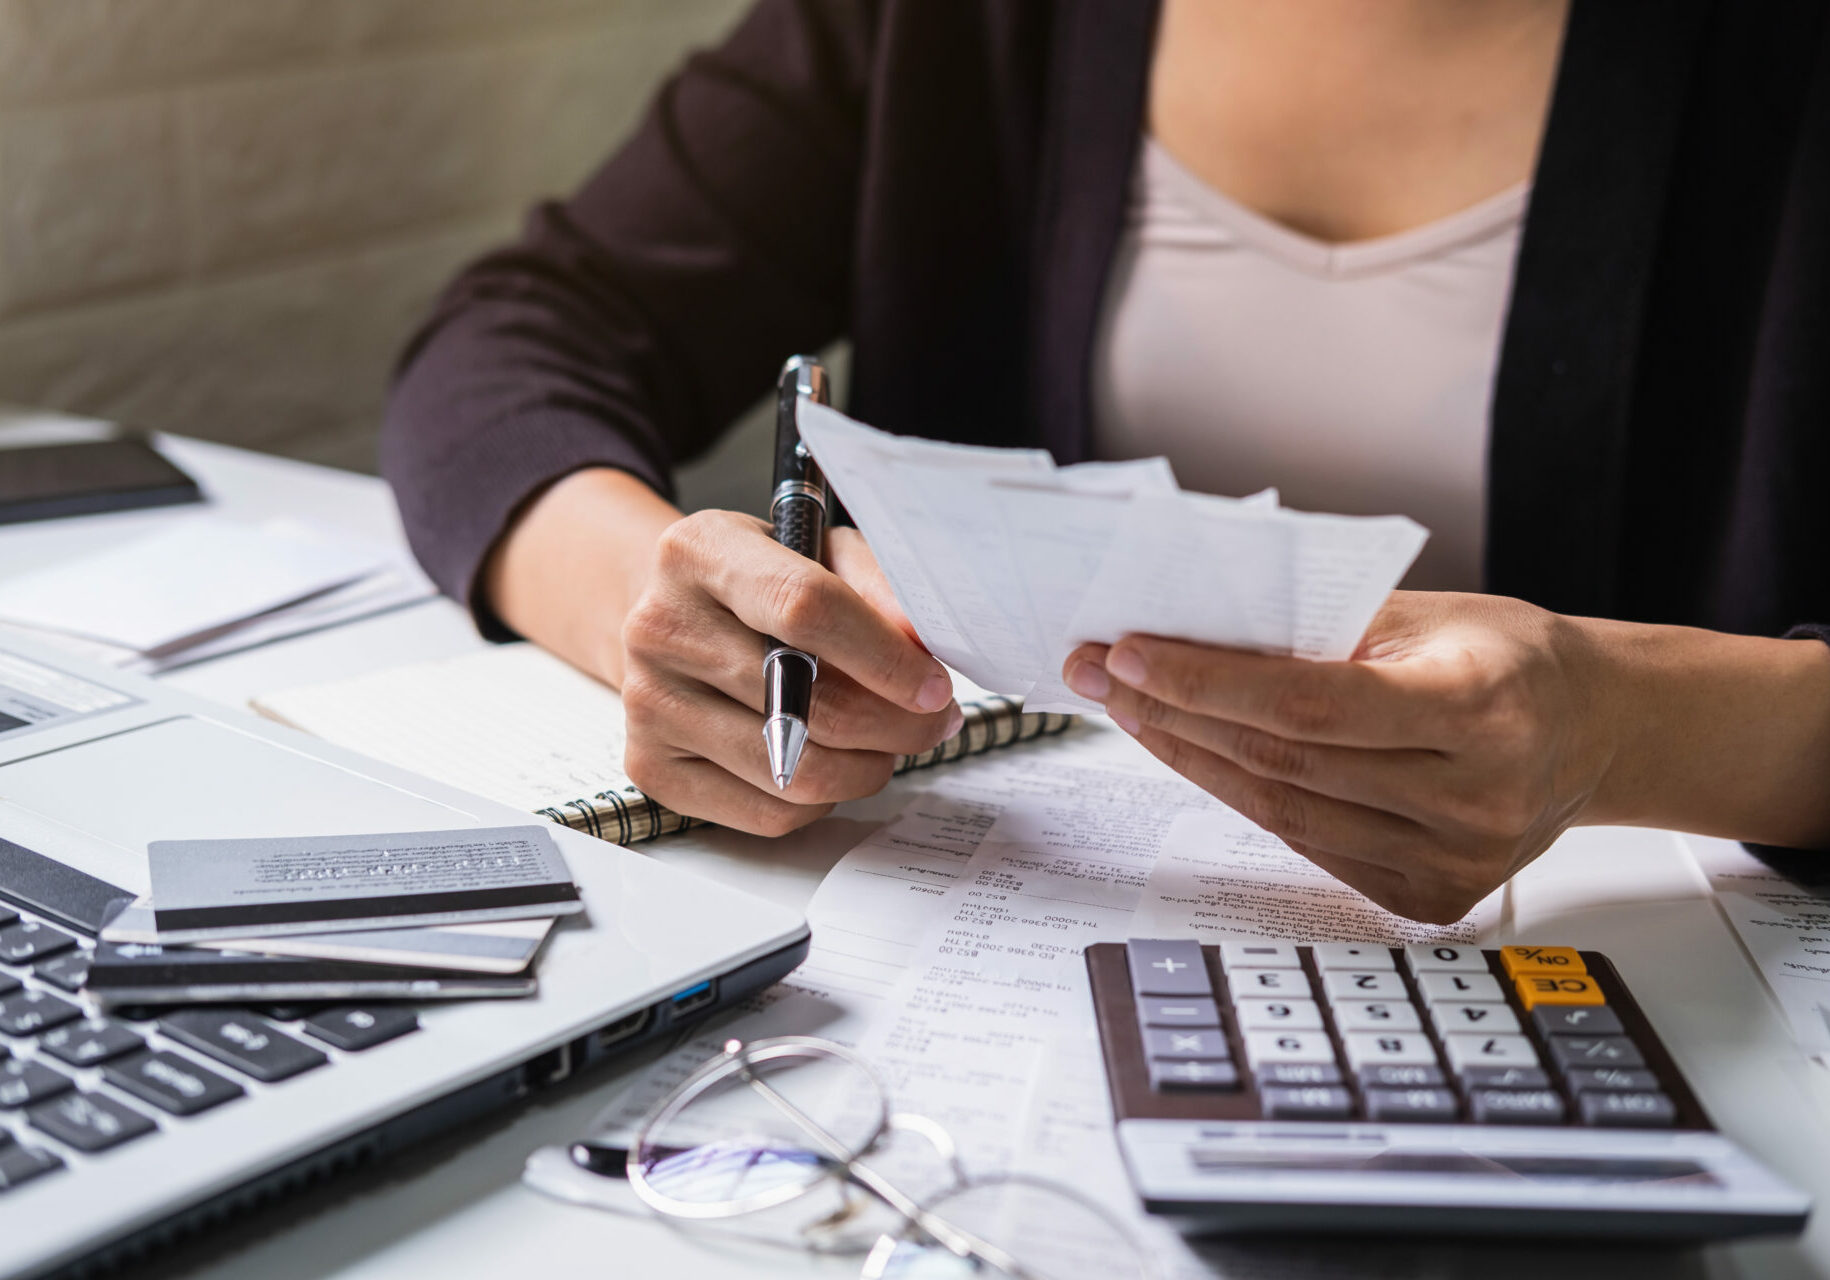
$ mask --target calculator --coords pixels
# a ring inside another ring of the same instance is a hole
[[[1174,1216],[1193,1230],[1494,1233],[1701,1239],[1802,1230],[1810,1201],[1715,1128],[1613,965],[1601,953],[1558,946],[1386,946],[1369,944],[1135,939],[1089,946],[1085,953],[1120,1146],[1132,1183],[1149,1211]]]

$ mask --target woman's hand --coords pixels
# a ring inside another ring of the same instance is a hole
[[[714,510],[685,517],[668,528],[660,541],[648,584],[623,624],[626,773],[650,797],[681,812],[761,834],[780,835],[822,816],[838,801],[874,794],[890,780],[896,755],[928,751],[959,730],[962,720],[946,669],[917,643],[861,536],[849,528],[830,531],[827,548],[829,570],[777,544],[761,519]],[[765,634],[820,657],[811,711],[808,740],[793,781],[781,792],[772,783],[762,731]]]
[[[775,543],[764,521],[719,510],[684,516],[639,481],[620,472],[588,469],[553,484],[518,520],[485,571],[486,598],[511,627],[621,690],[628,724],[623,770],[647,795],[678,812],[756,833],[778,836],[813,821],[840,801],[875,793],[889,780],[897,754],[926,752],[956,732],[962,721],[947,671],[917,642],[862,537],[849,528],[829,531],[824,568]],[[778,792],[769,771],[762,731],[764,634],[819,656],[808,741],[792,784]]]
[[[1115,721],[1166,763],[1374,901],[1410,918],[1441,923],[1457,919],[1577,823],[1640,823],[1798,847],[1822,847],[1830,838],[1830,649],[1817,640],[1782,640],[1555,615],[1514,599],[1469,594],[1397,592],[1374,621],[1353,661],[1316,663],[1141,636],[1077,650],[1063,668],[1069,687],[1104,703]]]
[[[1517,601],[1488,596],[1399,592],[1376,618],[1353,662],[1314,663],[1139,636],[1076,651],[1063,672],[1071,688],[1104,702],[1112,718],[1167,764],[1381,905],[1420,921],[1451,922],[1540,853],[1592,803],[1618,750],[1618,727],[1599,682],[1597,658],[1582,631],[1565,619]]]

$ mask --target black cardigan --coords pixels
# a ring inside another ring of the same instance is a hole
[[[1150,0],[763,0],[720,49],[695,56],[663,86],[638,132],[572,199],[536,210],[520,242],[473,265],[449,289],[403,359],[381,452],[416,553],[445,591],[468,601],[481,562],[518,507],[550,481],[586,465],[623,467],[667,493],[671,466],[702,450],[769,386],[783,356],[846,336],[853,342],[851,411],[885,428],[983,443],[1044,445],[1065,463],[1089,451],[1089,349],[1142,130],[1156,8]],[[1574,0],[1525,224],[1492,405],[1485,588],[1558,611],[1771,635],[1830,617],[1830,25],[1815,0]]]

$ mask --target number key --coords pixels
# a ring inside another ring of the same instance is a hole
[[[1320,1007],[1312,1000],[1304,999],[1282,1000],[1253,998],[1237,1000],[1235,1008],[1241,1030],[1323,1030]]]
[[[1236,1001],[1247,998],[1277,996],[1307,998],[1312,994],[1309,979],[1301,969],[1240,968],[1229,972],[1226,976],[1232,998]]]
[[[1482,950],[1476,947],[1438,944],[1434,945],[1412,945],[1405,948],[1406,962],[1413,975],[1421,976],[1424,972],[1466,972],[1485,974],[1489,972],[1488,962]]]
[[[1337,970],[1323,973],[1323,983],[1331,1003],[1346,1000],[1392,999],[1403,1000],[1409,997],[1403,980],[1395,971],[1361,970],[1357,971]]]
[[[1501,1003],[1442,1002],[1431,1006],[1431,1014],[1439,1033],[1445,1035],[1460,1032],[1517,1033],[1520,1029],[1519,1022],[1509,1006]]]
[[[1421,1029],[1420,1019],[1414,1006],[1405,1001],[1390,1000],[1386,1001],[1346,1001],[1333,1003],[1332,1008],[1336,1021],[1342,1031],[1415,1031]]]
[[[1418,976],[1418,984],[1426,1001],[1433,1004],[1439,1002],[1497,1002],[1505,1000],[1497,980],[1489,973],[1428,972]]]
[[[1486,1035],[1464,1033],[1444,1036],[1444,1044],[1451,1066],[1459,1074],[1473,1067],[1535,1067],[1539,1065],[1538,1054],[1526,1036],[1516,1034]]]

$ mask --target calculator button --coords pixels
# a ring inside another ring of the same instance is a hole
[[[95,1152],[109,1149],[155,1130],[157,1126],[151,1120],[124,1104],[102,1094],[80,1092],[65,1095],[35,1107],[26,1114],[29,1122],[42,1132],[80,1151]]]
[[[1513,1034],[1487,1035],[1462,1033],[1442,1037],[1452,1070],[1459,1074],[1469,1068],[1480,1066],[1501,1066],[1536,1067],[1540,1064],[1537,1052],[1528,1039],[1522,1035]]]
[[[1623,1034],[1623,1028],[1615,1012],[1604,1005],[1542,1005],[1532,1010],[1531,1016],[1534,1024],[1542,1034],[1547,1036],[1567,1033],[1601,1035]]]
[[[1312,1085],[1337,1085],[1342,1083],[1343,1077],[1339,1067],[1331,1062],[1321,1063],[1270,1062],[1253,1067],[1255,1079],[1260,1089],[1275,1085],[1297,1086]]]
[[[1605,1004],[1605,998],[1595,978],[1585,975],[1551,976],[1526,975],[1514,980],[1522,1004],[1529,1011],[1543,1005],[1586,1006],[1599,1006]]]
[[[39,1062],[16,1059],[0,1062],[0,1108],[9,1109],[32,1105],[42,1100],[74,1088],[72,1079]]]
[[[1414,1006],[1405,1001],[1341,1001],[1333,1003],[1332,1008],[1337,1025],[1343,1032],[1360,1031],[1415,1031],[1421,1029],[1420,1019]]]
[[[1183,1029],[1147,1029],[1144,1036],[1146,1052],[1151,1059],[1216,1061],[1230,1059],[1230,1052],[1225,1036],[1217,1030]]]
[[[77,939],[72,935],[47,925],[35,922],[23,922],[0,929],[0,962],[16,965],[25,964],[77,946]]]
[[[1395,968],[1389,948],[1382,945],[1342,943],[1315,944],[1311,949],[1317,968],[1322,971],[1337,970],[1390,970]]]
[[[1474,1089],[1469,1092],[1470,1116],[1476,1124],[1559,1124],[1564,1116],[1563,1098],[1553,1090],[1518,1090]]]
[[[1140,1022],[1147,1027],[1184,1027],[1213,1028],[1221,1025],[1217,1003],[1211,998],[1164,999],[1147,997],[1139,1001]]]
[[[1151,1088],[1155,1090],[1232,1090],[1238,1088],[1239,1076],[1237,1068],[1230,1062],[1188,1061],[1152,1061],[1148,1063]]]
[[[0,999],[0,1031],[13,1036],[32,1036],[51,1028],[76,1019],[82,1015],[81,1007],[46,992],[27,989]]]
[[[1606,1127],[1671,1127],[1676,1122],[1676,1111],[1671,1099],[1659,1091],[1600,1091],[1580,1093],[1578,1100],[1583,1124]]]
[[[1433,1066],[1437,1063],[1437,1055],[1428,1037],[1419,1032],[1400,1033],[1357,1032],[1344,1036],[1344,1045],[1349,1066],[1358,1069],[1377,1064]]]
[[[1229,976],[1235,968],[1299,969],[1301,965],[1297,947],[1293,944],[1244,941],[1229,941],[1218,944],[1223,967]]]
[[[1437,1065],[1407,1065],[1375,1064],[1360,1068],[1355,1076],[1362,1091],[1380,1088],[1411,1089],[1443,1086],[1446,1082],[1442,1070]]]
[[[1441,1002],[1431,1006],[1431,1015],[1439,1034],[1446,1035],[1459,1032],[1514,1033],[1520,1030],[1519,1022],[1509,1006],[1502,1003]]]
[[[159,1030],[182,1044],[261,1081],[271,1083],[327,1063],[328,1056],[279,1031],[252,1014],[211,1010],[181,1010],[159,1021]]]
[[[70,1066],[79,1068],[94,1065],[143,1047],[143,1040],[123,1024],[108,1018],[97,1017],[66,1024],[46,1034],[40,1041],[40,1048],[48,1055]]]
[[[1402,978],[1394,971],[1336,970],[1323,973],[1323,985],[1332,1003],[1347,1000],[1389,999],[1408,1000],[1408,993]]]
[[[1588,1037],[1560,1035],[1548,1038],[1553,1061],[1563,1069],[1586,1067],[1644,1067],[1644,1061],[1638,1049],[1629,1039],[1619,1036]]]
[[[1371,1088],[1363,1091],[1368,1120],[1397,1123],[1443,1123],[1455,1121],[1459,1112],[1459,1101],[1453,1090],[1440,1087],[1415,1088]]]
[[[1345,1119],[1352,1115],[1353,1103],[1351,1093],[1343,1086],[1290,1086],[1274,1085],[1261,1088],[1260,1102],[1263,1113],[1267,1119]]]
[[[1551,1087],[1548,1073],[1540,1067],[1470,1066],[1459,1070],[1457,1074],[1464,1088],[1509,1089],[1541,1090]]]
[[[177,1054],[166,1051],[144,1052],[108,1066],[103,1073],[107,1082],[171,1114],[189,1116],[244,1095],[242,1087]]]
[[[1489,967],[1485,953],[1478,947],[1439,945],[1414,945],[1405,947],[1406,965],[1415,976],[1427,972],[1457,972],[1488,973]]]
[[[1509,977],[1517,978],[1524,975],[1578,975],[1586,973],[1586,966],[1577,950],[1570,947],[1507,946],[1499,948],[1502,966]]]
[[[1312,1031],[1252,1031],[1244,1034],[1247,1056],[1254,1067],[1270,1063],[1331,1063],[1335,1061],[1335,1053],[1331,1042],[1325,1033]]]
[[[1308,999],[1271,1000],[1253,998],[1236,1001],[1235,1009],[1241,1030],[1323,1030],[1320,1006]]]
[[[1652,1071],[1639,1068],[1609,1067],[1580,1067],[1569,1069],[1565,1074],[1565,1080],[1573,1093],[1616,1090],[1635,1091],[1657,1090],[1659,1081]]]
[[[1418,984],[1425,1000],[1433,1004],[1439,1002],[1499,1002],[1504,1000],[1498,981],[1489,973],[1427,972],[1418,976]]]
[[[64,1167],[64,1162],[58,1157],[41,1149],[9,1144],[0,1153],[0,1191],[4,1191],[42,1175]]]
[[[1234,1001],[1256,997],[1283,996],[1307,998],[1312,994],[1308,976],[1299,969],[1242,968],[1228,972],[1227,982]]]
[[[1204,996],[1213,994],[1211,984],[1200,944],[1192,940],[1131,939],[1126,943],[1133,990],[1139,996]]]

